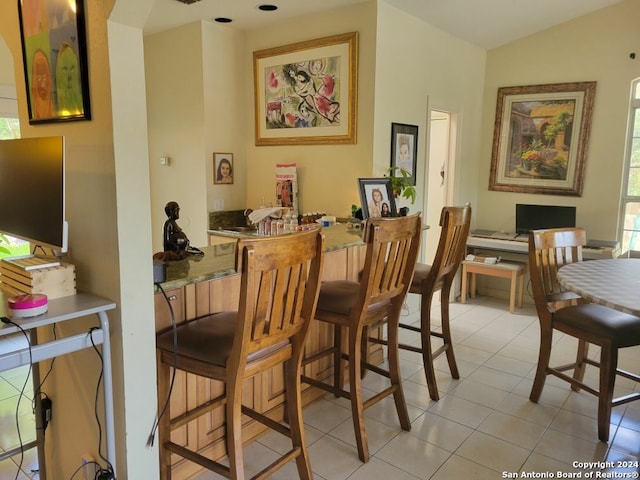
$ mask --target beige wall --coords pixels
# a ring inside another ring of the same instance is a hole
[[[119,299],[118,261],[113,150],[111,135],[110,94],[108,84],[97,81],[97,74],[90,75],[93,118],[92,122],[75,122],[29,126],[26,111],[26,96],[21,57],[17,2],[3,4],[3,13],[0,19],[0,32],[14,59],[16,89],[23,137],[64,135],[66,143],[66,217],[69,223],[70,262],[75,264],[77,288],[82,291],[93,292],[114,300]],[[92,399],[100,370],[100,360],[91,349],[56,359],[53,375],[42,388],[54,401],[55,416],[47,432],[47,447],[51,478],[67,478],[73,471],[70,465],[80,465],[80,457],[87,448],[96,452],[97,427],[94,418]],[[105,11],[87,10],[87,29],[92,35],[88,55],[94,72],[107,70],[107,53],[103,46],[106,40]],[[61,324],[57,328],[57,334],[61,336],[77,330],[77,326]],[[110,315],[117,332],[119,312]],[[83,329],[96,322],[85,321]],[[119,353],[117,341],[114,350]]]
[[[479,194],[475,225],[480,228],[489,228],[514,231],[514,203],[534,203],[577,206],[577,223],[587,229],[589,238],[611,240],[617,237],[617,220],[631,80],[640,76],[640,60],[630,60],[629,53],[637,50],[640,40],[640,31],[637,20],[640,16],[640,3],[635,0],[629,0],[502,47],[488,52],[482,127],[482,147],[478,157],[479,166],[478,185]],[[581,81],[597,81],[590,141],[582,197],[524,194],[488,191],[489,174],[497,92],[497,87]]]
[[[173,199],[181,205],[180,225],[195,247],[207,244],[208,212],[214,210],[215,201],[221,201],[225,210],[245,209],[246,164],[244,141],[248,113],[237,105],[242,104],[243,94],[242,47],[244,38],[241,32],[209,22],[197,22],[144,38],[149,135],[149,163],[152,191],[153,251],[162,251],[162,227],[165,220],[164,205]],[[214,152],[233,154],[234,168],[234,185],[213,185],[213,156]],[[162,166],[159,162],[160,156],[170,156],[170,166]]]
[[[203,66],[203,50],[202,25],[199,21],[168,32],[144,38],[147,103],[147,115],[149,130],[149,167],[151,178],[152,218],[154,251],[162,251],[162,227],[165,220],[164,205],[170,201],[177,201],[181,207],[179,223],[195,246],[206,244],[206,191],[205,184],[206,168]],[[161,156],[170,156],[170,166],[163,166],[158,162]]]
[[[300,208],[305,211],[322,210],[342,216],[349,215],[351,203],[359,203],[356,177],[372,176],[372,141],[376,6],[375,2],[367,2],[346,9],[314,15],[312,20],[298,20],[259,30],[239,33],[227,27],[208,23],[198,23],[145,37],[145,61],[147,76],[150,166],[152,185],[153,249],[160,250],[162,225],[166,217],[162,209],[168,200],[176,200],[181,206],[181,225],[194,245],[206,245],[207,212],[214,210],[214,200],[223,200],[225,210],[258,207],[263,199],[275,203],[275,163],[297,163],[300,194]],[[350,31],[358,31],[360,36],[358,130],[358,144],[345,146],[296,146],[256,147],[254,133],[254,97],[252,51]],[[234,185],[213,185],[212,152],[234,153]],[[173,159],[170,167],[160,167],[157,158],[167,154]]]
[[[252,208],[259,206],[263,197],[275,204],[275,164],[280,163],[296,163],[300,196],[300,211],[326,211],[329,215],[350,216],[351,205],[359,202],[356,178],[373,176],[372,161],[375,69],[376,35],[376,2],[365,2],[337,11],[327,11],[310,17],[247,32],[244,57],[245,70],[243,107],[249,114],[245,138],[247,158],[247,205]],[[253,128],[254,102],[252,51],[353,31],[359,32],[359,52],[357,128],[357,145],[294,146],[256,146]]]
[[[224,210],[244,209],[246,205],[246,185],[247,171],[244,139],[251,124],[248,113],[242,106],[244,95],[244,73],[242,69],[244,65],[244,37],[243,33],[219,24],[205,22],[203,26],[204,121],[205,128],[204,153],[205,174],[202,179],[206,187],[207,211],[215,211],[215,201],[222,200]],[[214,185],[213,152],[233,154],[234,180],[233,185]]]
[[[64,135],[66,140],[66,216],[69,223],[70,262],[76,265],[77,290],[97,294],[116,302],[118,309],[109,313],[114,378],[119,479],[157,477],[157,449],[147,447],[146,442],[155,414],[155,350],[152,339],[154,330],[149,217],[149,179],[144,97],[141,25],[135,31],[112,23],[108,33],[108,22],[115,0],[86,3],[90,89],[93,117],[90,121],[29,126],[26,109],[26,97],[21,57],[17,2],[4,4],[0,22],[0,34],[15,64],[14,75],[23,137]],[[47,431],[47,470],[50,478],[69,478],[80,465],[82,456],[89,454],[98,460],[98,433],[93,404],[100,368],[99,358],[92,349],[57,358],[52,374],[42,389],[53,399],[54,416]],[[97,321],[92,317],[79,324],[57,326],[58,336],[86,329]],[[123,5],[119,10],[124,22],[133,22],[131,2],[119,2]],[[135,9],[144,10],[154,0],[136,0]],[[120,53],[109,55],[109,47]],[[117,86],[112,96],[111,82]],[[101,416],[103,435],[105,419]],[[106,452],[103,438],[102,453]]]
[[[480,145],[479,128],[481,112],[486,51],[448,34],[381,1],[379,5],[375,81],[375,113],[373,161],[373,173],[377,176],[382,175],[390,162],[391,122],[418,125],[419,131],[417,188],[419,196],[411,211],[422,210],[426,222],[435,228],[439,220],[439,212],[437,218],[426,218],[426,178],[428,158],[426,147],[429,127],[428,112],[431,107],[450,112],[457,117],[459,134],[455,158],[456,167],[454,203],[474,202],[476,194],[477,154]],[[407,200],[399,199],[405,205]]]
[[[486,51],[445,33],[382,2],[372,1],[257,30],[239,33],[219,24],[199,23],[145,37],[150,157],[154,250],[161,249],[161,230],[165,217],[162,209],[167,200],[174,199],[181,204],[181,226],[196,246],[205,243],[199,223],[214,206],[214,200],[223,200],[225,209],[257,208],[263,200],[275,202],[274,174],[276,163],[297,163],[301,211],[323,211],[340,216],[349,215],[351,204],[360,204],[356,178],[382,175],[389,164],[390,122],[409,123],[419,125],[419,198],[413,210],[426,210],[423,203],[426,157],[427,119],[429,106],[455,112],[459,118],[461,135],[458,147],[458,169],[466,174],[456,176],[457,201],[473,201],[475,197],[480,114]],[[254,94],[252,53],[257,50],[351,31],[359,32],[357,145],[287,146],[255,146],[254,127]],[[231,186],[212,185],[212,155],[214,151],[234,153],[235,183]],[[160,167],[158,158],[164,155],[172,156],[171,167]],[[201,112],[192,102],[199,98],[204,106],[204,132],[202,128]],[[201,200],[202,188],[206,188],[206,202]],[[166,64],[178,65],[168,71]],[[203,77],[204,81],[199,90],[198,83]],[[434,64],[440,74],[434,75]],[[187,48],[192,53],[185,59]]]
[[[144,57],[161,58],[156,47],[168,39],[143,40],[140,30],[153,0],[88,2],[89,61],[94,120],[28,127],[16,3],[5,4],[0,21],[0,33],[16,63],[15,80],[24,137],[65,134],[68,148],[68,218],[70,225],[71,260],[76,264],[80,290],[98,293],[117,302],[120,308],[111,315],[114,352],[120,478],[145,478],[157,468],[157,450],[144,445],[155,411],[155,372],[153,352],[153,315],[150,261],[164,218],[161,209],[175,185],[185,188],[182,225],[196,245],[204,243],[208,194],[224,196],[226,208],[258,205],[262,197],[274,199],[273,176],[276,162],[297,162],[300,167],[301,208],[344,215],[358,200],[355,177],[379,175],[388,158],[390,121],[413,123],[420,125],[420,157],[425,158],[426,114],[428,106],[458,111],[461,119],[459,154],[458,201],[477,198],[474,213],[476,226],[509,229],[513,226],[513,203],[519,201],[578,205],[578,219],[597,239],[614,236],[630,80],[640,76],[640,63],[629,60],[628,53],[638,47],[640,31],[634,21],[640,15],[640,4],[632,0],[488,53],[484,78],[481,51],[410,18],[379,0],[239,35],[219,26],[185,26],[183,49],[169,49],[170,68],[150,65],[155,80],[164,75],[179,80],[178,85],[142,83]],[[288,147],[255,147],[253,133],[252,51],[348,31],[360,32],[360,63],[358,144],[346,146]],[[598,81],[584,195],[580,198],[488,192],[487,188],[496,93],[499,86],[584,80]],[[53,478],[68,478],[80,455],[97,447],[92,402],[98,362],[93,352],[82,352],[57,361],[53,389],[61,407],[50,427]],[[238,183],[229,190],[211,190],[211,152],[220,150],[235,153]],[[156,170],[158,155],[173,156],[175,170]],[[225,82],[216,69],[218,59],[239,77]],[[177,113],[168,118],[155,102],[173,102]],[[219,117],[217,109],[228,110],[237,109],[228,123]],[[398,76],[407,63],[418,78]],[[228,47],[242,56],[236,65]],[[107,23],[113,3],[116,17]],[[194,91],[179,91],[185,82]],[[145,109],[144,98],[153,99]],[[163,130],[177,135],[161,136]],[[484,96],[476,91],[484,85]],[[176,57],[179,50],[187,60]]]

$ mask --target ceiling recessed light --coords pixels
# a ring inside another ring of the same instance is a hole
[[[274,11],[278,9],[279,8],[275,5],[269,4],[263,4],[258,6],[258,9],[264,11]]]
[[[222,23],[231,23],[232,21],[232,19],[225,17],[217,17],[213,19],[215,22]]]

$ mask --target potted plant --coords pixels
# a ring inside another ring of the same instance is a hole
[[[407,170],[399,167],[389,167],[385,172],[385,176],[390,178],[393,191],[396,197],[403,197],[410,201],[412,205],[414,204],[417,196],[417,191],[410,181],[411,176]]]

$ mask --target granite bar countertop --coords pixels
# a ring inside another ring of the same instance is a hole
[[[235,267],[235,257],[237,241],[244,238],[257,238],[256,233],[245,233],[220,230],[209,230],[208,233],[218,236],[228,238],[230,242],[200,248],[205,254],[201,256],[191,255],[183,260],[167,262],[166,279],[161,285],[165,291],[182,287],[186,285],[228,276],[236,274]],[[322,228],[325,238],[325,252],[328,252],[364,244],[361,229],[349,229],[346,224],[335,224],[337,225]]]

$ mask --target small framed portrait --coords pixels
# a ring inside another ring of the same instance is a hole
[[[234,176],[233,153],[213,153],[213,164],[214,170],[213,177],[213,184],[234,184]]]
[[[397,213],[395,201],[392,190],[391,182],[389,178],[361,178],[358,179],[363,219],[385,217],[396,217]]]
[[[417,152],[418,132],[418,126],[396,123],[392,123],[391,142],[391,160],[390,164],[392,168],[399,168],[405,170],[408,175],[408,179],[412,185],[416,185]]]

